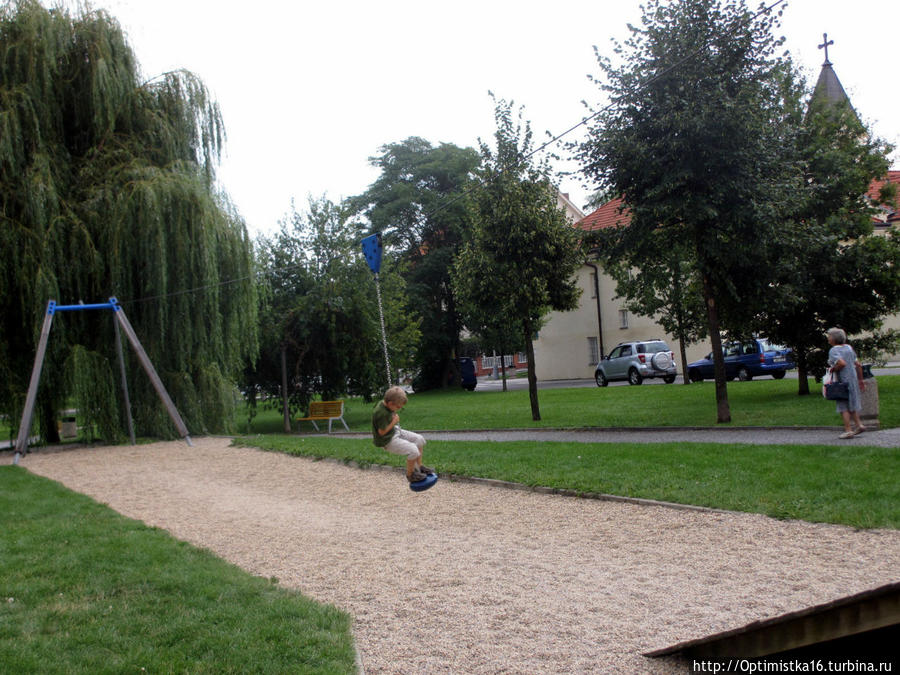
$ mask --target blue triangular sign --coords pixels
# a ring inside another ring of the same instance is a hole
[[[382,237],[381,233],[377,233],[362,239],[362,248],[368,264],[373,273],[379,274],[382,258]]]

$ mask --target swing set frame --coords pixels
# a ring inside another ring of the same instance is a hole
[[[53,319],[56,312],[96,310],[111,310],[115,321],[116,337],[116,345],[121,374],[131,444],[135,446],[135,436],[133,427],[124,360],[119,329],[123,330],[141,364],[179,433],[189,446],[193,445],[187,428],[126,316],[124,311],[115,297],[111,297],[107,303],[66,305],[58,305],[55,300],[49,300],[44,319],[15,448],[14,464],[18,464],[20,457],[28,451],[28,437],[30,432],[39,383]]]

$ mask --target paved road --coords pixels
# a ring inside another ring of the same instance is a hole
[[[593,387],[597,386],[593,378],[585,378],[581,379],[551,380],[537,382],[540,389],[587,387]],[[489,377],[479,378],[476,391],[497,391],[502,390],[502,380],[494,380]],[[890,363],[888,367],[872,369],[873,374],[878,376],[887,375],[900,375],[900,363]],[[507,378],[508,389],[527,389],[527,378]],[[659,385],[664,384],[663,379],[653,378],[644,380],[643,385]],[[630,386],[627,381],[610,382],[609,386]],[[787,371],[787,379],[797,380],[796,371]],[[679,375],[674,383],[682,384],[684,379]],[[765,380],[770,379],[766,377],[756,379]]]

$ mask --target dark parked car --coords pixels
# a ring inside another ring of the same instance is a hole
[[[475,363],[472,358],[464,357],[459,357],[459,363],[461,378],[461,386],[469,391],[474,391],[477,385],[477,381],[475,369]]]
[[[776,379],[782,379],[787,371],[796,367],[792,359],[792,350],[782,346],[770,344],[767,339],[759,338],[743,342],[730,342],[723,346],[726,376],[729,381],[735,378],[745,382],[756,376],[769,375]],[[691,382],[699,382],[705,379],[714,379],[714,364],[711,352],[706,358],[688,364],[688,376]]]
[[[445,377],[443,369],[439,364],[435,363],[426,369],[420,370],[412,377],[411,384],[413,391],[420,392],[441,387]],[[461,379],[460,386],[469,391],[475,391],[477,384],[475,361],[470,357],[459,357],[458,363]],[[456,384],[455,374],[452,369],[446,375],[446,384],[452,386]]]

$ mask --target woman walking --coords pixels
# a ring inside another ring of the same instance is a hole
[[[842,417],[845,431],[838,438],[848,439],[865,431],[860,419],[861,399],[860,392],[866,390],[861,366],[852,347],[846,343],[846,332],[839,328],[832,328],[827,331],[828,342],[831,346],[828,356],[828,363],[832,371],[833,381],[847,383],[849,390],[849,400],[836,400],[836,410]],[[855,430],[851,426],[851,419],[855,426]]]

